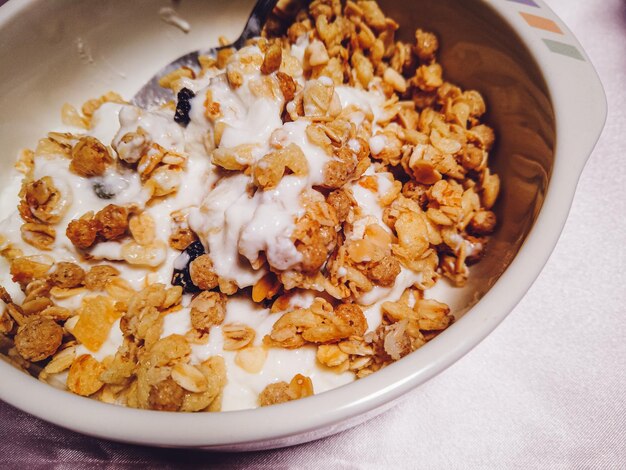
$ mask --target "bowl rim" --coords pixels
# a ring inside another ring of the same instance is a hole
[[[516,32],[543,74],[555,113],[556,137],[554,166],[542,208],[515,258],[488,292],[455,325],[412,354],[365,378],[318,395],[270,407],[208,414],[193,414],[139,410],[88,400],[45,384],[0,361],[0,370],[4,378],[0,387],[0,399],[24,411],[57,425],[95,437],[130,443],[171,447],[202,447],[239,446],[283,439],[333,427],[345,421],[384,406],[441,372],[458,360],[484,339],[513,309],[535,281],[556,245],[570,209],[577,183],[585,163],[597,141],[606,120],[607,110],[606,98],[599,77],[578,41],[542,0],[480,0],[491,8]],[[558,24],[568,42],[580,51],[583,60],[552,54],[543,39],[548,33],[536,34],[520,15],[520,10],[543,15]],[[10,1],[0,9],[0,29],[38,0]],[[263,423],[255,427],[250,423]]]

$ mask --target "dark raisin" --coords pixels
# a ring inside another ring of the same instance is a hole
[[[190,120],[189,113],[191,109],[191,104],[189,100],[195,97],[195,93],[191,90],[187,88],[182,88],[177,95],[178,102],[177,103],[176,110],[174,118],[175,121],[185,127],[189,124]]]
[[[116,195],[110,186],[101,181],[96,181],[92,183],[92,188],[97,197],[101,199],[107,199],[105,200],[112,199]]]
[[[174,266],[180,266],[184,264],[180,269],[174,268],[172,279],[172,285],[177,285],[182,287],[184,292],[189,293],[199,292],[199,290],[192,282],[189,270],[191,262],[200,256],[206,253],[203,244],[199,241],[195,241],[188,246],[179,256],[174,262]]]

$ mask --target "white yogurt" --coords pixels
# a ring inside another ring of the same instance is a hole
[[[122,241],[100,242],[90,251],[91,259],[87,260],[76,249],[64,233],[69,222],[90,211],[97,212],[109,204],[125,205],[133,204],[150,214],[155,221],[156,237],[166,243],[171,231],[171,213],[180,210],[189,211],[188,224],[197,233],[212,259],[215,271],[220,277],[234,281],[241,288],[252,286],[266,273],[265,268],[255,269],[263,256],[275,269],[288,270],[296,267],[303,259],[291,239],[298,220],[306,213],[300,201],[303,195],[324,182],[324,167],[333,157],[310,141],[306,133],[308,120],[283,123],[281,115],[285,104],[281,92],[273,97],[253,92],[255,80],[263,78],[258,70],[244,73],[242,86],[232,87],[222,71],[210,73],[198,79],[183,79],[182,84],[197,95],[191,99],[190,122],[185,128],[174,121],[172,109],[144,110],[131,105],[105,103],[94,114],[92,128],[87,133],[104,143],[115,157],[115,148],[124,153],[126,164],[109,167],[101,178],[82,178],[68,171],[70,160],[64,156],[37,157],[33,177],[50,176],[69,202],[69,209],[55,226],[57,233],[56,242],[49,253],[55,260],[77,262],[87,270],[92,264],[113,264],[136,291],[152,283],[170,284],[173,268],[182,269],[187,264],[178,251],[168,248],[162,263],[154,268],[132,266],[123,262]],[[355,380],[351,372],[338,374],[319,365],[312,345],[293,350],[270,348],[262,371],[250,374],[235,363],[236,352],[223,350],[222,326],[211,328],[207,345],[192,345],[192,363],[198,363],[214,355],[222,355],[226,362],[228,379],[223,398],[223,411],[255,407],[260,392],[270,383],[290,380],[296,373],[310,376],[317,394]],[[285,175],[274,189],[253,188],[251,173],[222,171],[211,163],[218,123],[222,129],[217,148],[224,150],[251,145],[252,159],[239,164],[254,164],[274,148],[297,144],[307,160],[307,176]],[[127,163],[137,163],[148,145],[154,143],[187,159],[175,194],[149,201],[150,195],[143,187],[139,173],[125,169]],[[380,199],[392,188],[393,180],[389,173],[376,173],[372,166],[363,176],[376,178],[377,190],[373,191],[354,182],[349,186],[359,206],[359,216],[346,236],[350,239],[363,238],[366,226],[375,223],[388,230],[383,221]],[[225,323],[242,322],[256,330],[255,345],[259,346],[282,313],[273,313],[238,294],[228,299]],[[382,319],[380,306],[384,300],[397,300],[405,289],[420,280],[420,276],[404,267],[391,288],[376,287],[356,300],[363,306],[370,330],[377,327]],[[368,117],[376,120],[382,113],[385,96],[379,89],[359,90],[345,86],[334,87],[342,107],[353,106],[351,121],[358,126]],[[22,221],[17,211],[12,211],[0,224],[1,248],[11,244],[30,255],[38,251],[23,241],[20,232]],[[190,296],[185,295],[182,309],[165,316],[162,337],[190,332]],[[106,341],[97,352],[80,345],[78,354],[91,354],[98,360],[114,355],[124,339],[117,320],[112,326]],[[16,208],[22,175],[15,173],[0,196],[0,206]],[[297,290],[290,298],[291,308],[308,308],[316,295],[313,291]],[[2,267],[1,281],[18,302],[23,297],[21,291],[10,281],[6,261],[0,260]],[[291,54],[301,62],[309,40],[304,34],[291,49]],[[374,156],[382,151],[386,143],[382,135],[370,138],[369,145]],[[203,106],[208,96],[219,105],[219,116],[208,117]],[[67,308],[78,309],[83,294],[57,302]],[[257,47],[247,47],[237,52],[235,57],[263,55]],[[361,143],[353,138],[347,144],[353,153],[361,152]],[[94,190],[96,186],[112,196],[108,199],[99,198]],[[322,77],[318,80],[329,88],[333,86],[331,78]],[[305,85],[304,77],[296,77],[300,85]],[[339,275],[347,275],[341,267]]]

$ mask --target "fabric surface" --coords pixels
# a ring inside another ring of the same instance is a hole
[[[409,395],[408,399],[389,412],[354,429],[326,439],[288,449],[242,454],[216,454],[135,447],[87,438],[35,419],[0,402],[0,468],[77,468],[174,467],[184,465],[225,468],[617,468],[626,467],[626,291],[625,287],[626,200],[623,165],[626,123],[626,2],[622,0],[547,0],[550,5],[577,36],[595,64],[604,83],[609,101],[609,116],[603,136],[584,170],[565,230],[546,268],[517,308],[495,332],[458,363]]]

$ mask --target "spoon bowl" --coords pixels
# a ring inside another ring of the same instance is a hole
[[[147,108],[151,106],[163,104],[174,99],[174,95],[171,89],[162,87],[158,84],[160,79],[173,71],[183,67],[188,67],[197,71],[199,67],[198,60],[199,56],[214,56],[219,50],[229,48],[241,49],[248,39],[259,36],[264,25],[269,15],[276,5],[277,0],[258,0],[253,9],[240,36],[232,44],[216,47],[206,50],[200,51],[196,50],[186,54],[171,62],[156,73],[134,96],[130,101],[135,105],[142,108]]]

